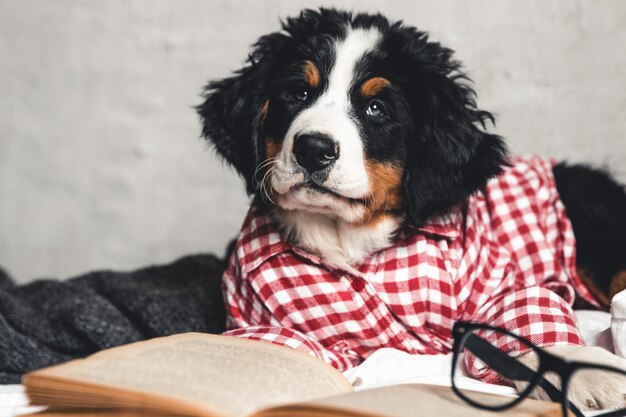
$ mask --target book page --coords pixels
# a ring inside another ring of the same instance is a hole
[[[481,410],[466,403],[456,396],[452,390],[448,387],[418,384],[406,384],[366,390],[289,406],[284,406],[259,412],[253,417],[321,417],[348,417],[352,416],[367,417],[440,417],[444,416],[465,417],[500,417],[504,415],[508,417],[561,417],[561,404],[532,400],[525,400],[519,405],[504,412]],[[495,395],[481,393],[484,402],[489,404],[489,398]]]
[[[342,374],[321,361],[301,352],[267,343],[240,339],[233,337],[192,333],[155,339],[101,352],[86,359],[74,361],[33,373],[27,380],[38,376],[48,379],[52,377],[113,387],[167,397],[207,409],[216,414],[234,416],[244,416],[262,407],[323,397],[352,390],[350,383]]]

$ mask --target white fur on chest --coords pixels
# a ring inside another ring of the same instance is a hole
[[[361,264],[366,257],[375,252],[391,245],[394,236],[402,220],[391,216],[385,216],[373,225],[359,226],[352,225],[338,218],[332,219],[324,215],[300,211],[289,211],[276,209],[273,213],[273,218],[278,221],[285,234],[293,241],[295,245],[321,258],[328,264],[354,271],[354,266]]]

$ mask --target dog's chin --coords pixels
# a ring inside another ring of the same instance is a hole
[[[277,195],[275,202],[279,207],[285,210],[296,211],[303,211],[323,215],[332,219],[340,219],[350,223],[354,223],[359,221],[365,213],[365,200],[346,197],[338,193],[313,183],[301,183],[294,186],[286,193]]]

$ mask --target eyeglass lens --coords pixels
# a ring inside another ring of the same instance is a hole
[[[524,345],[517,339],[507,334],[492,330],[474,330],[464,335],[462,354],[458,358],[455,364],[453,383],[461,395],[474,402],[489,407],[502,407],[513,402],[520,394],[524,394],[530,384],[534,382],[540,365],[538,353]],[[509,388],[501,390],[496,393],[511,394],[499,396],[486,395],[476,390],[485,391],[485,386],[477,386],[473,379],[468,378],[470,376]],[[506,353],[509,352],[525,352],[526,357],[522,364],[517,355]],[[505,347],[503,349],[495,346]]]

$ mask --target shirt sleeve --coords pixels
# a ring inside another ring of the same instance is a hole
[[[300,332],[283,327],[275,326],[250,326],[248,327],[235,329],[224,332],[223,335],[229,336],[233,336],[266,342],[288,347],[311,355],[329,364],[339,370],[344,371],[349,369],[356,365],[347,356],[338,354],[335,352],[326,348],[319,343]]]
[[[482,308],[471,320],[506,329],[541,347],[547,347],[559,345],[585,345],[577,329],[573,312],[569,304],[557,294],[545,288],[539,287],[529,287],[498,297]],[[510,352],[512,356],[519,356],[529,352],[529,348],[504,335],[491,332],[486,332],[480,335],[503,351]],[[469,373],[474,377],[489,383],[498,383],[502,382],[496,373],[472,355],[465,355],[466,366]]]
[[[325,347],[317,341],[298,331],[281,326],[280,322],[267,308],[259,295],[252,287],[249,282],[243,275],[238,263],[236,253],[233,253],[226,271],[223,277],[222,285],[227,313],[227,330],[223,335],[232,336],[271,343],[292,348],[309,354],[329,364],[339,370],[344,371],[357,365],[356,358],[341,354]]]

